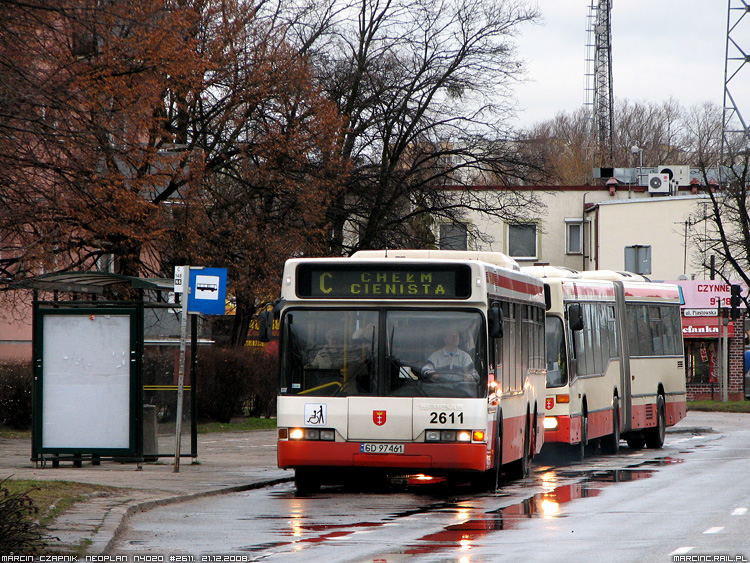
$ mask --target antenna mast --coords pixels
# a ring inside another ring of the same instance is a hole
[[[585,105],[590,106],[590,137],[596,145],[591,158],[596,158],[600,164],[606,163],[611,166],[613,159],[613,93],[611,47],[611,8],[612,0],[591,0],[587,17],[586,68],[585,72],[586,82],[586,96]]]
[[[746,0],[728,0],[727,31],[724,82],[724,94],[722,128],[721,155],[721,164],[726,164],[731,166],[733,158],[739,151],[747,151],[750,146],[750,130],[731,91],[737,85],[738,94],[744,95],[738,76],[750,61],[750,57],[740,44],[740,40],[745,40],[750,29],[750,18],[746,18],[750,10],[750,6]]]

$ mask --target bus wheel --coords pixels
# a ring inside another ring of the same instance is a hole
[[[620,435],[620,423],[619,402],[617,397],[615,397],[613,403],[613,432],[611,435],[605,436],[600,441],[602,453],[611,455],[615,454],[619,451]]]
[[[645,443],[648,448],[658,449],[663,447],[665,439],[666,425],[666,409],[664,397],[660,394],[657,398],[657,423],[656,427],[644,429],[643,434],[645,439]]]
[[[297,468],[295,471],[295,477],[294,479],[297,492],[303,494],[314,493],[320,490],[321,484],[321,478],[316,470],[307,468]]]
[[[645,440],[641,432],[636,432],[638,433],[631,434],[626,437],[626,441],[630,449],[638,450],[643,448],[645,444]]]
[[[501,481],[501,463],[502,459],[501,450],[501,440],[500,436],[503,430],[499,426],[495,439],[493,460],[494,459],[493,467],[476,476],[472,481],[472,486],[481,490],[487,490],[493,492],[497,491],[500,487]]]
[[[514,461],[509,464],[507,474],[510,479],[522,479],[528,476],[530,470],[531,452],[532,442],[530,434],[530,427],[529,418],[527,414],[525,430],[522,448],[522,455],[520,459]]]
[[[579,444],[572,446],[573,457],[575,461],[583,461],[586,455],[588,442],[588,421],[587,414],[583,413],[581,420],[581,439]]]

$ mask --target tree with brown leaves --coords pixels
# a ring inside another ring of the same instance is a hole
[[[305,59],[289,49],[279,31],[258,15],[258,6],[243,1],[185,0],[146,0],[136,3],[79,0],[55,3],[33,0],[23,3],[7,2],[0,5],[0,128],[0,218],[3,226],[0,274],[8,282],[52,270],[111,269],[125,275],[171,275],[173,264],[227,266],[241,318],[235,342],[243,341],[242,330],[258,300],[277,293],[281,262],[296,251],[314,252],[323,221],[321,210],[345,172],[334,150],[341,124],[310,76]]]

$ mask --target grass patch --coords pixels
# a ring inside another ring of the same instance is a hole
[[[82,558],[90,542],[89,538],[76,545],[66,545],[60,544],[49,528],[60,515],[78,502],[84,502],[94,495],[118,495],[120,488],[63,481],[15,480],[7,477],[2,483],[0,494],[9,495],[4,498],[12,498],[16,495],[22,495],[31,501],[31,506],[26,515],[21,515],[21,521],[28,521],[31,526],[26,537],[17,535],[19,530],[23,530],[23,524],[17,523],[14,532],[11,528],[11,534],[17,533],[8,538],[0,538],[0,544],[39,554],[74,555]],[[25,540],[26,544],[20,544]]]
[[[14,430],[0,425],[0,438],[17,439],[24,439],[31,440],[31,431],[29,430],[24,431],[18,430]]]
[[[687,401],[687,407],[688,411],[692,410],[697,411],[721,412],[740,413],[750,413],[750,401],[730,401],[726,402],[718,401],[704,400],[702,401]]]
[[[199,423],[197,429],[198,433],[233,432],[239,432],[253,430],[267,430],[276,428],[276,418],[252,418],[248,417],[235,419],[228,423],[211,422],[207,423]]]
[[[84,501],[93,494],[112,494],[118,492],[117,488],[104,486],[62,481],[15,480],[11,478],[4,481],[4,486],[10,493],[27,493],[38,510],[37,518],[40,525],[43,529],[62,513],[78,502]]]

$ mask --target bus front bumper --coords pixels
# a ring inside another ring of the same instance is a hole
[[[361,467],[390,468],[402,470],[444,470],[449,472],[460,471],[484,471],[487,467],[488,453],[486,443],[404,443],[404,454],[363,453],[360,442],[287,441],[279,440],[277,446],[278,467],[283,468],[290,468],[316,466],[325,467]]]

